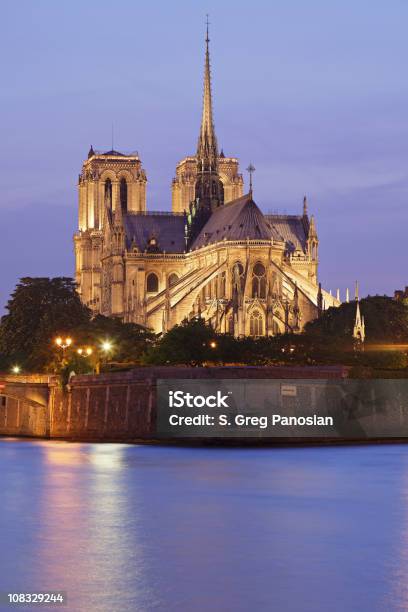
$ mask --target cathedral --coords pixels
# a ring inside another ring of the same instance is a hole
[[[318,316],[322,309],[340,304],[339,300],[322,289],[318,281],[318,239],[314,217],[309,215],[306,197],[298,215],[264,214],[255,202],[252,187],[253,166],[249,165],[250,185],[246,194],[237,158],[225,155],[218,147],[214,125],[208,30],[207,28],[202,116],[196,154],[185,157],[178,163],[172,183],[172,212],[148,212],[146,204],[146,173],[138,154],[127,154],[116,151],[98,152],[91,147],[79,178],[79,228],[74,237],[77,285],[82,301],[96,314],[120,317],[123,321],[139,323],[161,334],[184,320],[199,316],[210,322],[218,332],[242,336],[272,336],[280,333],[301,331],[305,324]]]

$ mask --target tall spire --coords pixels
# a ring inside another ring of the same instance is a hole
[[[205,64],[202,119],[196,157],[197,165],[197,172],[195,184],[195,193],[194,200],[190,203],[187,218],[187,244],[192,241],[207,221],[212,212],[224,203],[224,188],[218,172],[218,150],[213,121],[209,46],[208,15],[207,17]]]
[[[214,128],[212,102],[211,79],[209,44],[209,23],[207,14],[206,35],[206,44],[205,61],[204,80],[203,101],[201,125],[197,149],[197,158],[202,165],[204,170],[216,171],[218,156],[218,146]]]

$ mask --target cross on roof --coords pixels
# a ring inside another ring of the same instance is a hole
[[[249,189],[251,196],[252,194],[252,176],[255,170],[255,168],[252,163],[250,163],[246,170],[248,171],[250,178],[250,189]]]

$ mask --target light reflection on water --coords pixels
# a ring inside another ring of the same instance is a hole
[[[408,611],[408,445],[269,449],[172,448],[144,446],[80,444],[15,440],[0,441],[0,535],[2,558],[0,577],[0,592],[15,589],[26,591],[63,589],[68,592],[69,604],[64,610],[101,612],[220,610],[335,611]]]

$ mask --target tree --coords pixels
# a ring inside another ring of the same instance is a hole
[[[50,343],[55,334],[63,333],[69,333],[79,325],[86,323],[90,320],[91,312],[81,302],[73,279],[64,277],[51,278],[35,278],[25,277],[20,280],[11,296],[7,306],[8,313],[2,317],[0,327],[0,352],[4,354],[8,363],[15,362],[27,369],[42,369],[50,358]]]
[[[204,320],[200,318],[189,321],[186,320],[179,325],[177,325],[161,337],[159,341],[148,351],[145,357],[145,363],[150,364],[182,364],[198,366],[203,364],[204,362],[217,360],[218,355],[217,350],[217,344],[218,336],[210,325],[206,324]]]
[[[365,318],[366,338],[368,343],[399,343],[408,341],[408,306],[387,296],[376,296],[362,299],[360,303],[361,313]],[[344,303],[339,307],[330,308],[322,313],[321,317],[307,324],[305,328],[306,334],[315,337],[319,336],[335,342],[343,339],[352,343],[352,336],[356,313],[356,301]]]
[[[105,361],[110,360],[121,364],[136,365],[142,363],[142,358],[153,342],[156,337],[154,333],[145,327],[135,323],[123,323],[120,318],[107,317],[100,315],[96,315],[93,319],[78,327],[75,332],[75,341],[76,345],[90,345],[95,351],[95,356],[102,355],[101,348],[104,342],[108,340],[112,345],[112,349],[109,355],[106,355]]]

